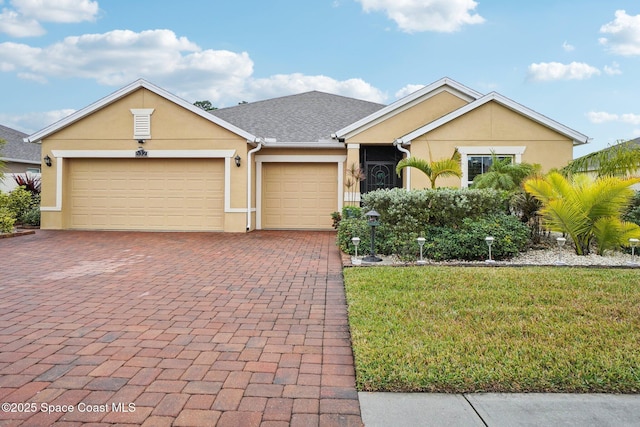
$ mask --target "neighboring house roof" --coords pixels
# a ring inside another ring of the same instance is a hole
[[[6,162],[10,162],[32,164],[41,164],[40,153],[40,146],[23,141],[28,134],[0,125],[0,140],[4,140],[5,144],[0,149],[0,159]]]
[[[55,123],[25,138],[25,141],[32,142],[38,142],[56,132],[76,122],[102,108],[142,88],[146,89],[218,125],[244,138],[249,142],[254,143],[256,139],[256,136],[204,111],[204,110],[170,93],[159,87],[154,85],[143,79],[139,79],[115,92]]]
[[[492,92],[484,96],[410,133],[398,139],[398,141],[404,144],[408,143],[412,140],[445,124],[481,106],[493,101],[520,114],[573,140],[574,145],[584,144],[589,142],[589,137],[559,123],[495,92]]]
[[[385,105],[317,91],[312,91],[304,93],[244,104],[212,111],[212,114],[254,134],[269,139],[275,139],[275,143],[314,143],[323,142],[328,143],[335,131],[377,111],[384,109]],[[273,141],[267,145],[274,146]],[[331,144],[336,144],[335,139]]]

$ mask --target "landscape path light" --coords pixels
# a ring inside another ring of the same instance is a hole
[[[637,266],[638,264],[636,263],[635,254],[635,249],[638,244],[640,241],[639,239],[635,238],[630,238],[629,241],[632,251],[632,255],[631,262],[630,261],[629,265]]]
[[[365,214],[367,222],[371,229],[371,239],[370,254],[366,257],[363,258],[363,261],[368,262],[380,262],[383,260],[376,256],[375,249],[375,229],[379,224],[380,214],[374,210],[371,210]]]
[[[418,243],[420,248],[420,259],[416,262],[419,264],[425,264],[426,262],[423,258],[423,247],[426,241],[427,240],[423,237],[418,237],[417,240]]]
[[[558,258],[556,262],[554,263],[557,265],[568,265],[562,259],[562,249],[566,242],[566,238],[562,237],[559,237],[555,240],[557,241],[558,249]]]
[[[491,264],[496,262],[492,259],[492,243],[493,245],[495,239],[491,236],[487,236],[485,239],[485,241],[488,247],[488,251],[489,257],[485,262]]]
[[[355,248],[355,256],[356,257],[352,258],[352,264],[355,265],[359,265],[361,264],[361,260],[358,257],[358,247],[360,243],[360,238],[358,237],[353,237],[351,240]]]

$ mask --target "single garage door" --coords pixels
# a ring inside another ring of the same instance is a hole
[[[215,231],[223,230],[224,200],[224,159],[139,159],[70,159],[67,192],[68,207],[67,214],[69,228],[77,229]]]
[[[337,163],[263,163],[262,208],[262,229],[332,229],[331,213],[338,210],[337,169]]]

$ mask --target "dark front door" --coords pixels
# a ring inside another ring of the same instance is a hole
[[[360,154],[361,158],[360,161],[365,175],[365,179],[361,184],[361,194],[380,189],[402,187],[402,177],[397,175],[395,170],[397,164],[402,158],[402,154],[393,146],[361,146]]]

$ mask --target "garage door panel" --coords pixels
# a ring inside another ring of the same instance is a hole
[[[338,202],[337,179],[337,163],[263,163],[262,227],[276,229],[331,229],[331,221],[330,214],[337,210]]]
[[[68,190],[69,210],[68,219],[70,228],[97,229],[169,230],[222,230],[224,218],[224,161],[220,159],[71,159]]]

